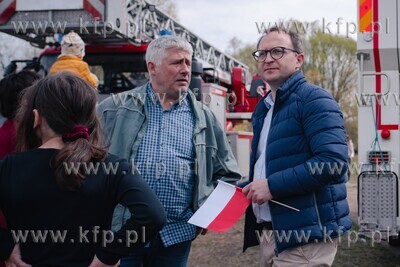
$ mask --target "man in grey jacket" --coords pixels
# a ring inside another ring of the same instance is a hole
[[[146,51],[146,62],[150,78],[150,82],[142,86],[107,99],[99,104],[98,109],[107,139],[111,144],[109,152],[132,161],[133,169],[137,169],[159,198],[167,213],[167,224],[160,232],[157,238],[143,251],[133,251],[131,257],[121,260],[121,266],[169,266],[173,267],[186,266],[192,240],[201,232],[195,226],[187,223],[189,219],[211,193],[217,180],[234,181],[240,179],[241,175],[222,128],[209,108],[196,100],[194,94],[188,89],[191,73],[192,47],[186,40],[173,36],[163,36],[151,42]],[[124,220],[124,207],[119,207],[114,214],[114,224],[117,228]]]

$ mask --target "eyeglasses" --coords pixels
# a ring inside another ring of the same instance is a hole
[[[289,50],[294,52],[298,54],[300,54],[300,52],[296,50],[290,48],[282,47],[275,47],[270,50],[258,50],[252,53],[253,56],[255,60],[259,63],[261,63],[265,61],[267,57],[268,53],[270,53],[272,59],[276,60],[280,59],[284,56],[285,52],[285,50]]]

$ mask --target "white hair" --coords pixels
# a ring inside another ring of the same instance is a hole
[[[146,63],[151,62],[157,65],[160,64],[166,55],[166,51],[171,48],[173,48],[184,51],[189,52],[191,57],[193,54],[193,49],[191,45],[187,40],[177,36],[168,35],[170,36],[162,36],[152,41],[149,45],[147,49],[145,57]]]

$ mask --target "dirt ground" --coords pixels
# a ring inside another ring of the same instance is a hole
[[[242,253],[243,230],[244,218],[243,218],[231,229],[224,233],[208,233],[207,235],[198,237],[193,243],[188,265],[190,267],[212,267],[216,266],[235,267],[244,266],[249,267],[258,266],[258,247],[249,248],[245,253]],[[400,267],[400,247],[389,247],[386,242],[379,243],[372,246],[371,240],[359,238],[355,241],[355,236],[346,237],[346,234],[340,243],[333,267],[352,266],[363,266],[367,267],[371,266],[396,267]],[[357,185],[356,178],[352,177],[347,185],[348,191],[348,197],[353,225],[354,233],[357,229]]]

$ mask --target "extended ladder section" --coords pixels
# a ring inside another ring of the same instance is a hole
[[[219,79],[227,84],[231,84],[231,72],[233,67],[240,67],[248,71],[248,67],[239,61],[215,48],[184,27],[175,20],[152,5],[143,0],[74,0],[64,1],[44,0],[40,1],[20,0],[11,0],[0,3],[0,31],[7,33],[26,40],[41,48],[50,43],[48,38],[52,38],[58,33],[63,33],[73,30],[79,33],[87,43],[97,43],[130,42],[136,45],[147,43],[161,35],[160,30],[169,30],[175,35],[183,37],[193,44],[195,49],[195,58],[202,63],[204,68],[210,68],[215,70],[215,74]]]

